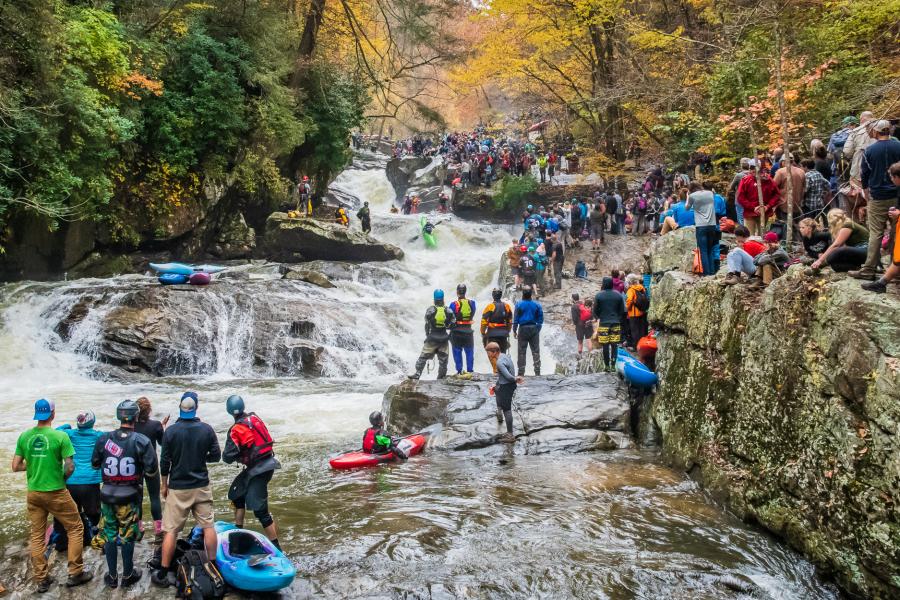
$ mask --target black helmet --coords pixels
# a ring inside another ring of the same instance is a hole
[[[467,287],[466,285],[461,283],[462,284],[458,284],[457,289],[457,295],[461,297],[466,295],[467,291]]]
[[[378,411],[373,411],[369,416],[370,425],[375,426],[382,425],[384,421],[383,415]]]
[[[226,404],[226,409],[229,414],[236,416],[242,414],[245,410],[245,404],[241,396],[237,395],[232,395],[227,399]]]
[[[502,297],[502,290],[498,288],[494,288],[492,291],[492,297],[494,301],[500,301]]]
[[[116,416],[119,421],[125,423],[132,423],[136,421],[139,413],[139,406],[134,400],[126,399],[117,406],[116,412]]]

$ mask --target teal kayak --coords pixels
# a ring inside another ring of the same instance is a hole
[[[216,563],[226,583],[239,590],[261,592],[274,592],[288,587],[295,578],[296,569],[292,562],[264,536],[258,532],[237,528],[234,524],[218,521],[214,524],[218,539]]]
[[[436,239],[434,235],[433,228],[431,233],[426,232],[425,227],[426,229],[427,220],[425,216],[420,217],[420,224],[421,234],[425,242],[426,247],[431,248],[436,248]]]

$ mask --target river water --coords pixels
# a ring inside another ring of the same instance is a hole
[[[299,284],[298,293],[306,293],[322,306],[317,323],[327,353],[323,378],[275,378],[250,366],[244,345],[227,341],[241,337],[253,315],[224,312],[204,325],[214,330],[215,351],[198,346],[197,372],[181,377],[104,381],[92,378],[100,313],[86,317],[68,341],[62,341],[53,329],[78,295],[100,285],[124,290],[148,283],[141,276],[52,284],[10,284],[0,289],[0,407],[6,416],[0,423],[0,459],[8,465],[18,432],[30,425],[32,403],[40,396],[55,399],[59,423],[72,421],[79,410],[94,409],[100,430],[113,427],[114,406],[122,399],[148,395],[158,417],[174,413],[182,390],[195,389],[201,394],[200,416],[223,434],[230,422],[223,408],[225,397],[236,392],[271,426],[282,467],[272,482],[270,504],[281,530],[280,539],[300,573],[286,598],[838,598],[834,588],[817,577],[812,567],[789,549],[717,508],[691,480],[661,465],[652,451],[627,451],[584,455],[477,457],[431,452],[412,459],[406,464],[354,472],[330,472],[328,455],[358,446],[369,412],[380,407],[384,390],[410,371],[422,343],[422,315],[435,287],[443,287],[451,297],[457,283],[464,280],[482,307],[495,283],[498,259],[513,230],[500,226],[450,220],[438,226],[439,251],[427,251],[416,236],[417,218],[388,214],[395,194],[377,160],[343,172],[334,186],[342,199],[361,198],[371,202],[375,237],[403,246],[407,254],[403,262],[371,268],[390,270],[390,277],[358,277],[327,290]],[[18,596],[27,592],[22,544],[26,534],[23,475],[0,471],[0,580]],[[219,464],[212,467],[218,516],[228,518],[226,490],[237,468]],[[169,597],[142,582],[125,596]],[[564,334],[550,326],[545,337],[561,340]],[[487,361],[479,351],[476,370],[487,371]],[[64,597],[85,597],[106,592],[81,591]],[[100,564],[98,552],[90,550],[89,563]],[[215,284],[202,292],[215,294]]]

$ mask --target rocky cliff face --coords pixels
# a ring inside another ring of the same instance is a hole
[[[266,223],[265,248],[266,256],[275,260],[290,262],[299,262],[305,260],[364,261],[385,261],[403,258],[403,250],[389,244],[384,244],[358,230],[348,228],[338,224],[303,218],[291,219],[284,213],[277,212],[270,215]]]
[[[836,578],[842,587],[855,595],[877,598],[900,598],[900,394],[900,301],[895,294],[880,296],[861,291],[858,282],[840,275],[810,278],[797,266],[762,291],[751,291],[744,285],[724,288],[711,277],[702,281],[689,274],[670,272],[653,288],[650,320],[660,333],[657,363],[661,384],[650,411],[661,436],[665,456],[694,475],[744,518],[756,522],[783,538]],[[686,258],[676,250],[678,240],[664,235],[651,258],[652,265],[680,265]]]

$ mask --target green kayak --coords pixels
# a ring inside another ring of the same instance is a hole
[[[422,216],[420,219],[421,234],[425,242],[426,247],[431,248],[436,247],[436,239],[434,235],[434,228],[432,225],[430,233],[426,231],[426,226],[428,223],[426,217]]]

